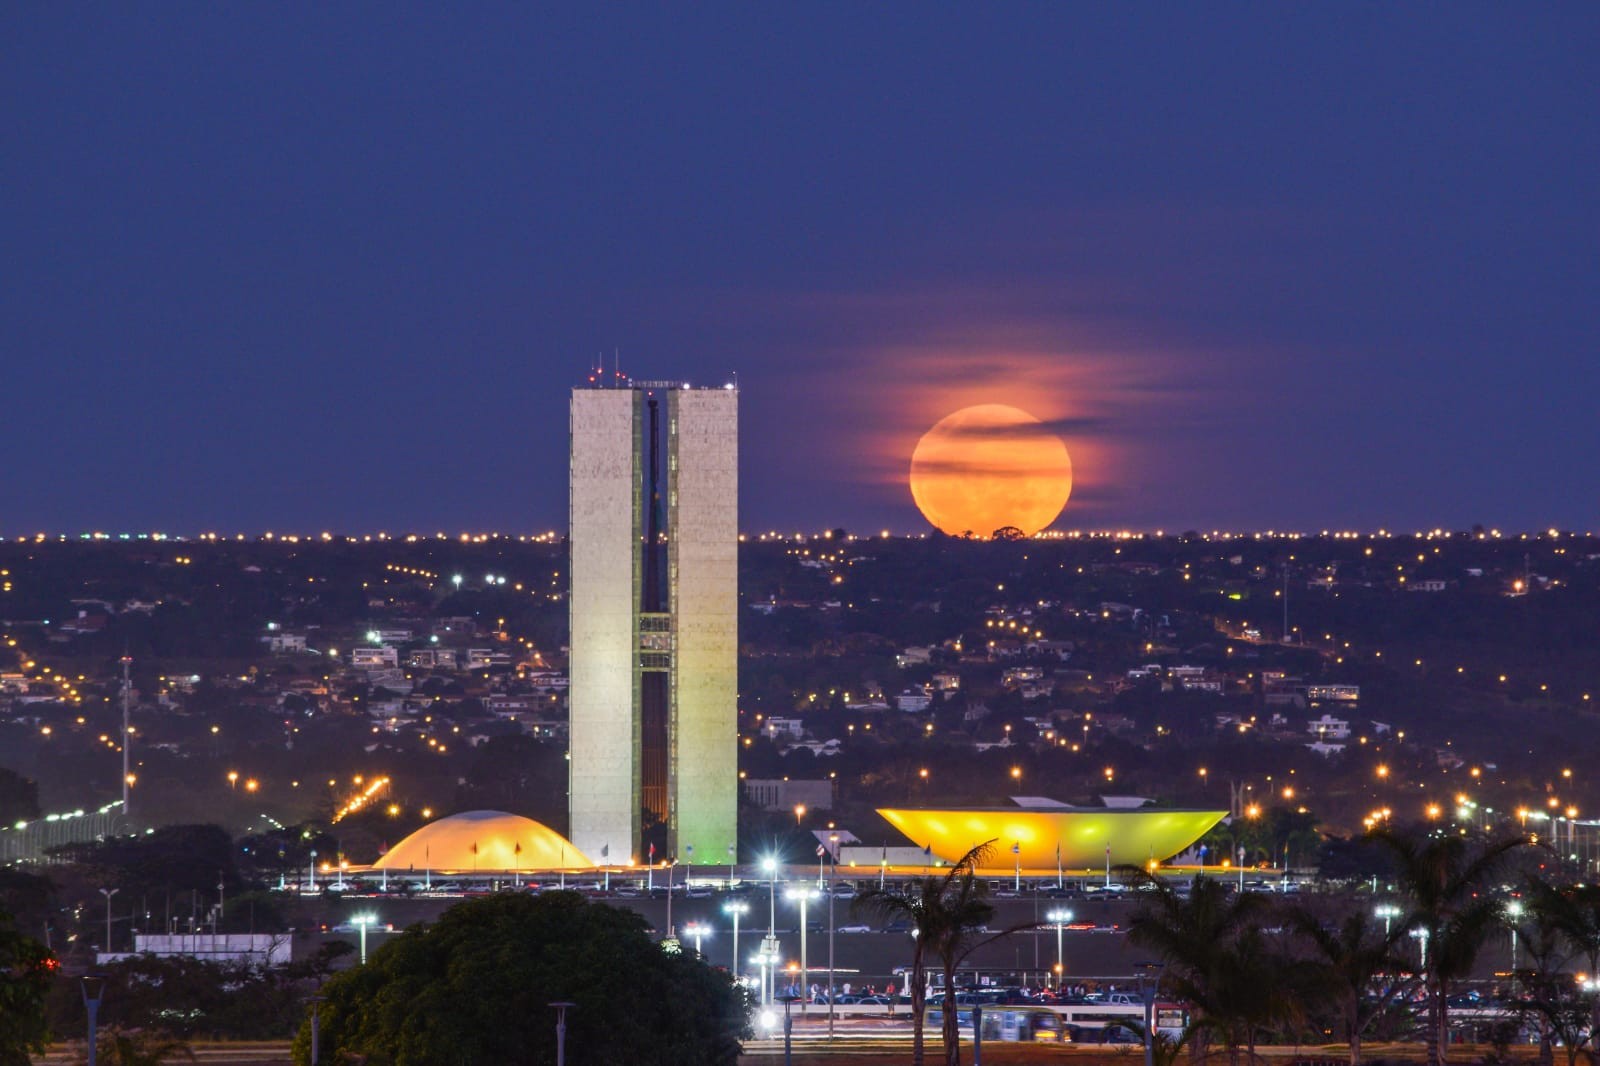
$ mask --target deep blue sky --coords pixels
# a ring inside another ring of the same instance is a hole
[[[1546,5],[1030,5],[578,5],[132,4],[9,4],[0,19],[0,342],[4,371],[0,530],[533,530],[565,526],[566,391],[602,350],[639,375],[719,383],[737,370],[742,390],[745,526],[922,529],[903,478],[918,433],[965,403],[1011,402],[1062,426],[1079,482],[1060,527],[1268,528],[1600,525],[1600,5]]]

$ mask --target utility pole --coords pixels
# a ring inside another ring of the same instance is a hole
[[[131,692],[130,671],[132,659],[126,654],[121,658],[122,672],[122,811],[124,819],[128,817],[131,785],[130,774],[130,704]]]

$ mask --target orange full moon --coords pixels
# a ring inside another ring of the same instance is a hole
[[[1015,407],[995,403],[966,407],[943,418],[921,437],[911,459],[910,486],[914,501],[929,522],[947,534],[989,537],[1002,528],[1014,527],[1029,536],[1047,527],[1060,514],[1072,490],[1071,461],[1063,442],[1033,416]]]

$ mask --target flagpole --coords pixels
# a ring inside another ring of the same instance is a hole
[[[1055,853],[1057,869],[1057,887],[1059,891],[1063,886],[1062,864],[1060,844],[1057,840]]]

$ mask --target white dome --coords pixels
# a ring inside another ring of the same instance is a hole
[[[535,820],[499,811],[469,811],[442,818],[413,832],[376,861],[371,869],[392,871],[485,872],[548,869],[592,868],[595,864],[564,837]]]

